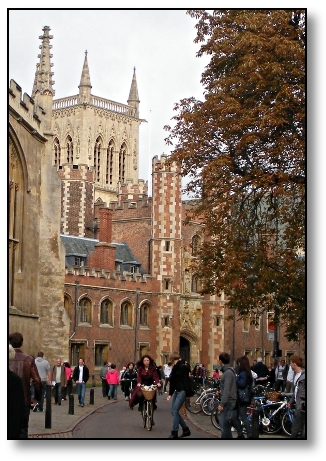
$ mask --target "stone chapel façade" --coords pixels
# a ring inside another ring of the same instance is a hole
[[[200,221],[184,225],[187,209],[195,204],[181,199],[181,180],[176,166],[166,167],[166,156],[154,156],[152,162],[152,189],[150,197],[147,182],[138,178],[139,155],[139,130],[141,123],[136,75],[134,70],[127,104],[121,104],[93,94],[86,52],[77,95],[54,100],[50,28],[46,25],[41,36],[41,50],[31,97],[25,94],[14,80],[10,81],[9,101],[9,330],[22,332],[24,336],[24,350],[33,355],[41,348],[52,364],[57,356],[75,366],[81,354],[95,377],[104,360],[115,362],[119,369],[131,360],[138,360],[143,353],[149,353],[159,365],[166,363],[171,353],[177,351],[193,365],[202,362],[209,371],[218,363],[218,354],[224,349],[235,358],[246,353],[250,360],[262,355],[271,363],[272,343],[268,335],[268,317],[262,318],[258,328],[242,321],[230,322],[226,301],[223,297],[200,295],[200,283],[190,264],[203,238],[204,224]],[[283,341],[284,354],[300,353],[300,345]]]

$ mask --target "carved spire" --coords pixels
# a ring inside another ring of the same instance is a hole
[[[49,61],[53,56],[50,52],[52,45],[50,45],[50,40],[54,37],[48,34],[51,30],[49,26],[44,26],[43,30],[44,34],[38,37],[42,40],[42,44],[38,47],[41,49],[41,53],[37,56],[40,60],[36,67],[35,79],[33,85],[32,96],[35,100],[36,94],[43,95],[49,95],[54,96],[55,92],[52,86],[55,82],[52,80],[53,72],[51,72],[51,67],[54,65]]]
[[[135,114],[138,118],[139,114],[139,105],[140,101],[139,100],[137,84],[136,77],[136,69],[134,66],[134,71],[131,86],[128,101],[128,105],[135,107],[136,111],[136,114]]]
[[[90,75],[89,70],[87,58],[87,49],[85,52],[85,57],[83,66],[79,88],[79,93],[81,100],[81,102],[85,103],[89,103],[90,96],[90,92],[92,87],[90,79]]]

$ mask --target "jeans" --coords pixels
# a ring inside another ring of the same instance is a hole
[[[286,380],[279,380],[279,378],[276,382],[275,387],[275,391],[279,391],[284,392],[286,382],[284,381]]]
[[[117,400],[117,391],[118,385],[116,384],[110,384],[110,388],[109,391],[108,396],[114,399],[115,400]]]
[[[246,404],[245,405],[241,405],[237,408],[235,408],[232,412],[232,421],[233,425],[236,429],[239,436],[243,435],[243,427],[244,427],[245,427],[247,434],[247,438],[252,438],[252,429],[251,424],[247,417],[247,406],[250,406]],[[240,421],[242,421],[243,425],[241,425]]]
[[[28,439],[28,430],[29,424],[30,410],[30,406],[25,406],[24,409],[22,425],[20,432],[19,439]]]
[[[77,383],[76,388],[77,386],[77,389],[78,401],[80,405],[84,405],[85,403],[86,384],[87,383]]]
[[[303,424],[302,417],[301,409],[295,409],[294,411],[294,415],[292,425],[291,435],[290,438],[293,439],[301,438],[300,435],[302,435],[302,429]]]
[[[102,377],[102,393],[103,397],[107,397],[108,395],[108,387],[107,382],[105,378],[103,379]]]
[[[179,428],[179,424],[182,428],[182,429],[186,429],[187,425],[184,420],[180,414],[180,410],[186,399],[186,394],[184,390],[180,391],[175,391],[172,398],[171,410],[171,414],[173,418],[173,426],[172,431],[174,431],[178,432]]]
[[[222,433],[222,439],[232,439],[231,424],[231,418],[232,412],[234,409],[236,405],[236,400],[229,400],[222,409],[224,410],[219,413],[219,422],[221,427]]]
[[[38,403],[39,403],[39,411],[43,411],[44,400],[46,393],[46,391],[47,381],[42,381],[41,384],[41,397]]]
[[[61,383],[56,383],[54,389],[54,395],[55,403],[61,405],[62,393],[62,387]]]

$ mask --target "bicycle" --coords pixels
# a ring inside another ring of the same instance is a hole
[[[219,385],[220,381],[215,379],[213,383],[210,383],[215,387],[210,387],[208,388],[200,386],[197,389],[196,393],[191,397],[187,397],[185,403],[186,408],[190,413],[197,414],[204,410],[202,406],[205,399],[209,397],[212,398],[216,391],[217,390],[219,389]]]
[[[141,386],[141,390],[145,400],[144,401],[142,412],[142,416],[144,428],[146,427],[150,431],[152,428],[154,422],[153,419],[153,399],[154,399],[157,387],[156,385],[152,385],[150,386]]]
[[[251,421],[254,407],[258,407],[259,411],[259,424],[262,432],[269,434],[274,434],[278,432],[282,429],[288,435],[289,430],[290,418],[290,413],[287,406],[288,402],[288,398],[292,394],[284,393],[278,393],[283,399],[282,401],[268,400],[268,397],[271,398],[271,393],[265,393],[268,395],[262,396],[253,396],[253,403],[248,407],[247,416]],[[288,420],[287,418],[284,422],[285,431],[282,425],[282,420],[284,415],[288,415]]]

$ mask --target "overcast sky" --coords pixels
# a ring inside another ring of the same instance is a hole
[[[22,87],[22,91],[31,95],[40,43],[44,25],[51,27],[53,63],[55,98],[61,98],[77,94],[86,50],[92,87],[91,94],[122,103],[127,104],[133,73],[135,66],[140,103],[140,117],[148,122],[140,124],[140,168],[139,175],[141,179],[149,180],[149,169],[152,157],[170,152],[171,148],[165,144],[164,139],[167,135],[162,126],[171,123],[174,104],[185,97],[203,98],[203,90],[200,82],[201,74],[208,59],[195,57],[199,46],[193,43],[196,33],[195,27],[196,21],[186,14],[185,10],[9,10],[9,79],[13,79]]]

